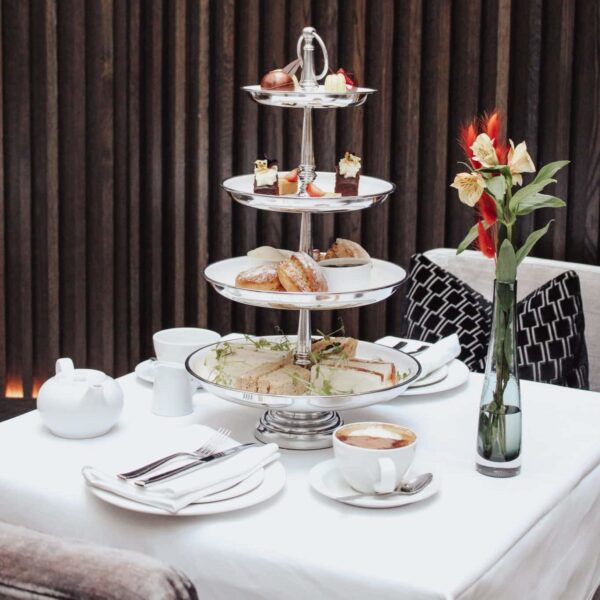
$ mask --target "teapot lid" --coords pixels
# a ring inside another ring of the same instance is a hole
[[[101,371],[93,369],[75,369],[73,362],[70,358],[62,358],[57,360],[56,365],[56,378],[62,383],[83,383],[87,385],[100,385],[107,378],[106,374]]]

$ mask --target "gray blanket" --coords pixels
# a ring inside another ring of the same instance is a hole
[[[196,600],[198,596],[193,585],[185,575],[155,559],[141,554],[54,537],[24,528],[0,523],[0,598],[13,599],[32,599],[47,598],[69,600]]]

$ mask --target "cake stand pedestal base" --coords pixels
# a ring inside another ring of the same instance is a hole
[[[298,450],[310,450],[328,448],[332,446],[332,432],[344,423],[336,411],[312,412],[307,413],[269,410],[262,415],[255,432],[255,438],[264,443],[277,443],[280,448]]]

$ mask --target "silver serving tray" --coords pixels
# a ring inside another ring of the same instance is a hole
[[[344,291],[316,292],[305,293],[260,291],[236,287],[235,280],[239,273],[257,265],[247,257],[236,257],[210,264],[204,271],[204,275],[218,293],[233,301],[257,307],[288,310],[332,310],[361,307],[382,301],[388,298],[396,291],[406,278],[406,271],[401,267],[393,263],[378,259],[372,259],[373,266],[368,289],[351,289]]]
[[[222,186],[236,201],[244,205],[259,209],[277,212],[296,213],[325,213],[348,212],[364,209],[383,202],[395,189],[395,184],[378,178],[361,175],[359,182],[359,196],[329,197],[281,196],[277,195],[255,194],[253,190],[254,174],[247,174],[232,177],[223,181]],[[335,187],[335,173],[318,171],[315,184],[325,191],[333,191]]]
[[[374,359],[378,358],[387,362],[393,362],[400,373],[406,372],[410,375],[395,386],[362,394],[352,394],[325,396],[288,396],[253,393],[217,384],[209,380],[207,370],[203,367],[205,357],[218,343],[204,347],[192,353],[186,360],[186,367],[190,374],[199,379],[206,391],[226,400],[250,407],[268,409],[283,410],[289,412],[314,413],[318,411],[341,410],[348,410],[388,401],[400,396],[419,375],[421,371],[421,367],[417,359],[398,350],[370,342],[359,341],[356,355],[361,358]],[[283,336],[260,336],[275,341],[281,340]],[[288,336],[289,340],[294,343],[297,336]],[[244,341],[244,338],[238,338],[229,342]]]
[[[305,91],[301,90],[291,91],[263,90],[259,85],[242,86],[243,91],[247,91],[257,103],[269,106],[299,108],[340,108],[358,106],[364,103],[369,95],[377,91],[376,89],[359,87],[342,93],[335,93],[325,92],[324,86],[320,85],[318,90],[312,91]]]

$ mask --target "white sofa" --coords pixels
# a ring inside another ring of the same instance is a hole
[[[523,298],[544,283],[569,270],[576,271],[580,280],[585,319],[585,334],[590,366],[590,389],[600,392],[600,267],[588,265],[527,257],[519,268],[517,290],[518,299]],[[445,269],[465,282],[489,300],[492,299],[494,272],[494,262],[477,251],[468,250],[457,256],[455,249],[439,248],[424,253],[431,261]]]

